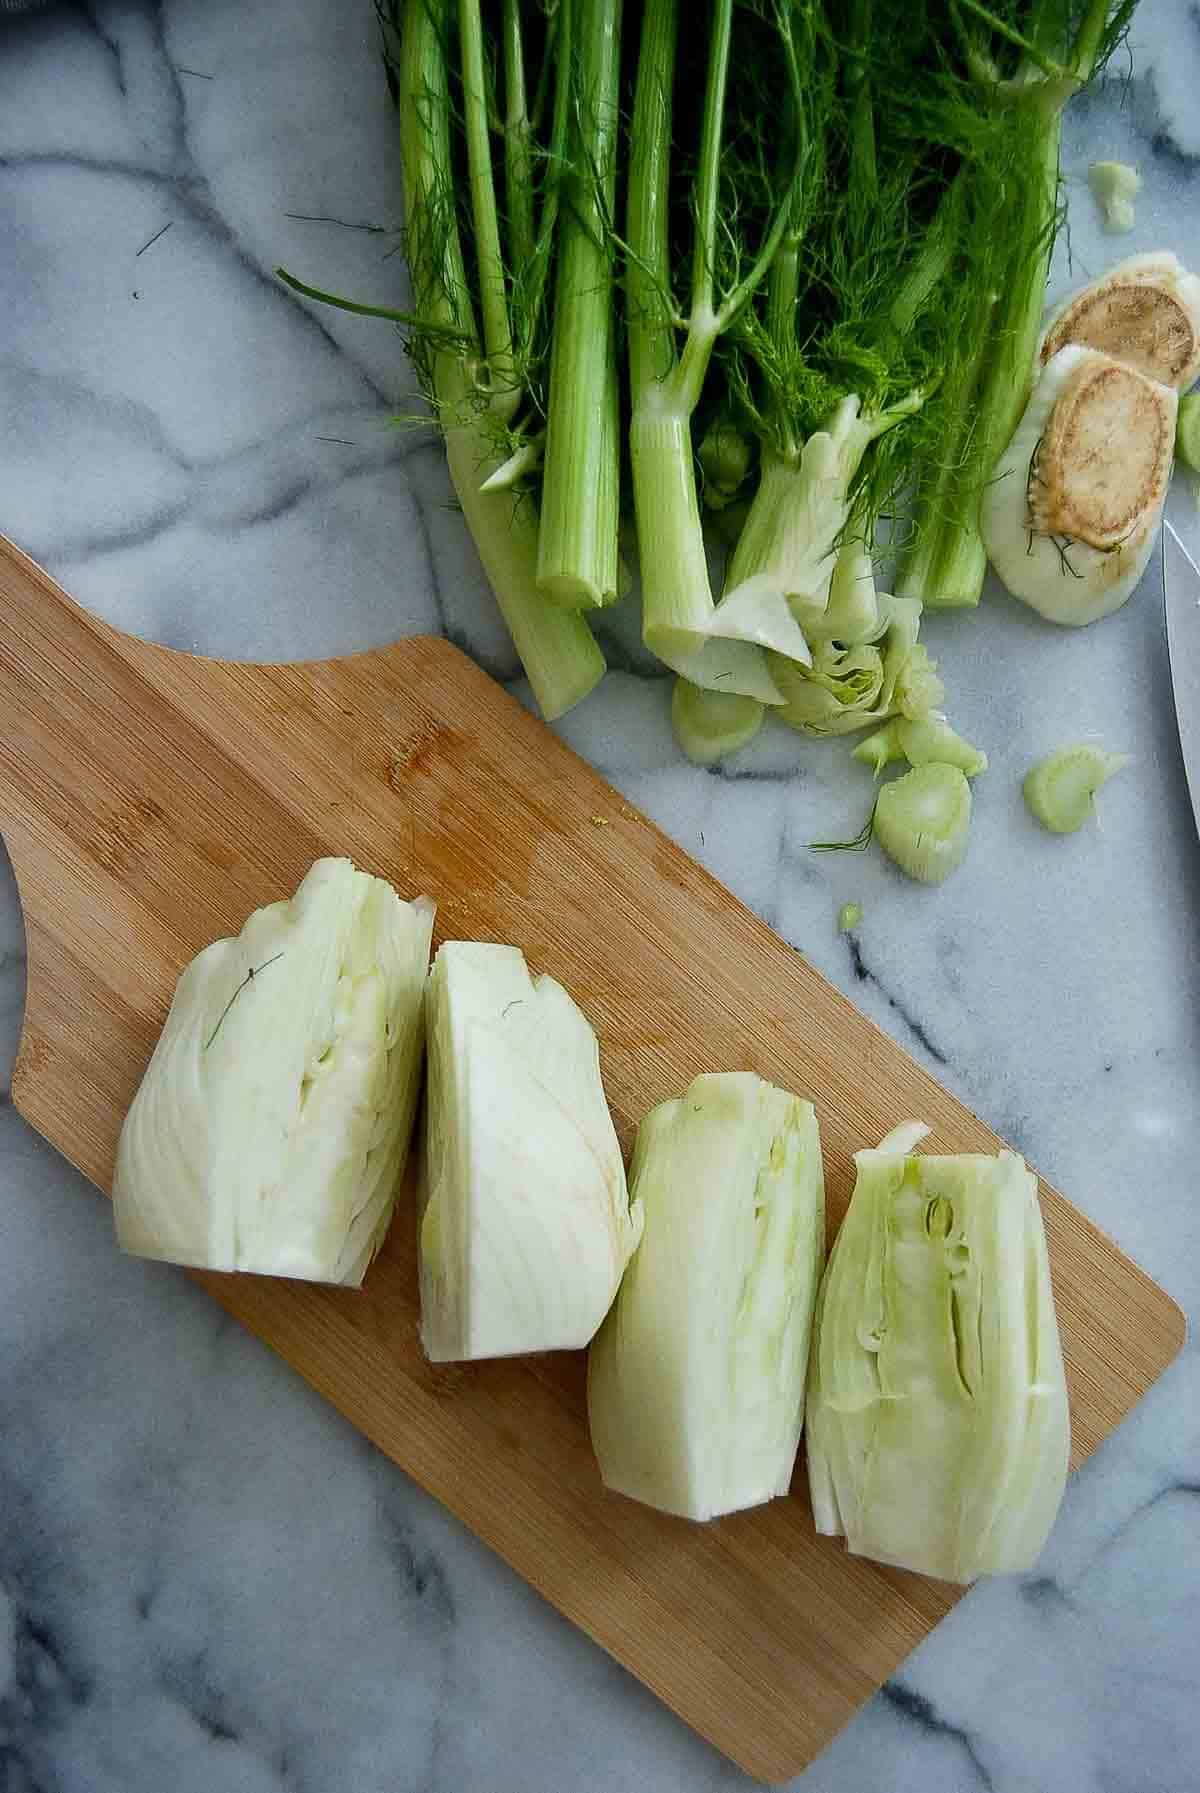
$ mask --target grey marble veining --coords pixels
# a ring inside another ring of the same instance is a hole
[[[10,876],[0,877],[0,1784],[6,1793],[459,1792],[697,1793],[749,1785],[491,1557],[180,1275],[119,1255],[104,1206],[16,1117],[6,1094],[23,993],[23,932]],[[389,326],[308,306],[272,278],[281,261],[314,283],[403,304],[395,137],[368,7],[323,0],[120,2],[0,19],[0,524],[85,603],[117,624],[175,646],[249,658],[345,653],[419,630],[442,630],[506,681],[517,669],[450,497],[441,452],[425,427],[391,421],[414,408],[411,377]],[[939,892],[909,886],[877,856],[812,856],[806,842],[857,829],[869,797],[841,747],[804,744],[773,728],[720,773],[687,767],[671,744],[666,681],[652,674],[628,610],[605,624],[613,674],[560,732],[1035,1162],[1196,1315],[1200,1308],[1197,1145],[1200,1134],[1200,852],[1177,759],[1158,596],[1151,579],[1120,616],[1080,635],[1052,629],[993,591],[979,615],[930,621],[957,721],[990,752],[967,865]],[[1200,1377],[1194,1345],[1073,1482],[1038,1574],[975,1589],[799,1783],[807,1793],[1193,1793],[1200,1784]],[[1200,264],[1200,14],[1184,0],[1144,0],[1126,72],[1070,112],[1065,142],[1071,230],[1054,270],[1057,289],[1132,250],[1167,245]],[[1136,761],[1103,795],[1102,825],[1064,843],[1039,833],[1022,811],[1018,781],[1032,757],[1066,737],[1093,732]],[[1146,180],[1132,237],[1101,235],[1084,174],[1097,155],[1136,161]],[[1177,479],[1172,514],[1200,550],[1196,495]],[[836,934],[837,907],[853,898],[866,912],[855,940]]]

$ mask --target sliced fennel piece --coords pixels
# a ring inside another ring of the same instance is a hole
[[[876,800],[872,832],[882,848],[909,877],[926,884],[939,884],[961,864],[967,846],[972,809],[971,789],[965,774],[955,766],[934,762],[920,765],[882,787]]]
[[[905,757],[900,741],[896,717],[892,719],[863,739],[852,749],[852,757],[870,768],[877,778],[888,764]]]
[[[824,1187],[818,1128],[813,1106],[747,1072],[697,1076],[683,1097],[657,1106],[641,1123],[631,1168],[631,1189],[645,1209],[645,1232],[613,1307],[589,1353],[588,1404],[593,1443],[606,1486],[666,1511],[700,1521],[762,1502],[788,1491],[802,1424],[813,1305],[824,1254]]]
[[[1060,748],[1031,768],[1023,783],[1024,798],[1032,814],[1049,831],[1060,834],[1072,833],[1080,829],[1094,812],[1094,794],[1116,773],[1129,763],[1129,755],[1108,753],[1094,744],[1083,743]]]
[[[856,1154],[856,1186],[820,1288],[808,1391],[807,1456],[816,1530],[845,1537],[850,1552],[962,1584],[984,1574],[1025,1572],[1036,1562],[1059,1507],[1068,1467],[1071,1422],[1036,1180],[1016,1154],[912,1157],[916,1123],[891,1133],[878,1149]]]
[[[760,730],[765,716],[764,706],[753,698],[705,690],[681,678],[676,678],[672,698],[672,724],[677,741],[685,755],[697,765],[712,765],[751,741]]]
[[[898,718],[894,724],[899,749],[913,768],[934,762],[956,767],[970,779],[988,769],[988,756],[958,734],[940,712],[930,712],[927,716],[915,719],[904,717]]]
[[[981,506],[981,533],[993,566],[1011,594],[1053,622],[1079,627],[1108,615],[1129,600],[1146,567],[1159,525],[1171,471],[1177,404],[1176,392],[1098,350],[1070,345],[1059,350],[1043,370],[1017,430],[999,462]]]
[[[621,1154],[601,1082],[596,1035],[565,989],[549,976],[532,977],[518,948],[456,940],[440,947],[429,981],[426,1145],[420,1201],[419,1259],[422,1345],[432,1361],[454,1361],[585,1346],[606,1314],[642,1230],[641,1204],[629,1202]]]
[[[1133,230],[1135,222],[1135,200],[1142,187],[1141,177],[1136,167],[1116,161],[1098,161],[1091,164],[1088,171],[1089,185],[1102,217],[1105,228],[1110,234],[1123,234]]]
[[[1127,258],[1099,279],[1070,295],[1051,312],[1038,346],[1037,363],[1045,366],[1068,343],[1093,348],[1137,369],[1149,378],[1185,391],[1200,374],[1200,278],[1186,270],[1172,253],[1156,252]]]
[[[292,898],[254,911],[237,937],[218,941],[201,951],[180,977],[160,1039],[121,1131],[113,1194],[117,1239],[126,1252],[194,1266],[358,1285],[388,1226],[408,1150],[420,1075],[424,1038],[423,1002],[434,910],[426,898],[404,903],[387,882],[357,870],[348,859],[317,860]]]
[[[921,718],[895,717],[856,745],[851,756],[870,767],[877,777],[886,766],[896,760],[904,759],[913,767],[930,763],[940,763],[958,767],[969,778],[987,769],[987,756],[958,735],[941,712],[933,711]]]

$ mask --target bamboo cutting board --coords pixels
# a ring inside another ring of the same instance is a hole
[[[512,941],[572,991],[600,1033],[606,1088],[626,1148],[643,1113],[705,1070],[752,1069],[818,1103],[833,1229],[851,1193],[852,1152],[910,1116],[933,1123],[929,1150],[994,1150],[996,1138],[756,918],[454,648],[427,638],[341,661],[284,666],[235,665],[183,655],[123,636],[79,611],[45,574],[0,537],[0,823],[18,878],[28,937],[28,1001],[13,1090],[24,1117],[104,1191],[108,1189],[119,1128],[185,962],[213,937],[237,931],[250,909],[290,893],[316,856],[335,852],[438,904],[437,935]],[[952,1605],[958,1590],[853,1558],[813,1533],[802,1471],[792,1498],[700,1528],[603,1493],[587,1439],[581,1354],[432,1369],[419,1352],[413,1205],[407,1198],[361,1293],[246,1277],[199,1276],[209,1291],[534,1585],[706,1737],[758,1778],[781,1781],[803,1768]],[[1185,1323],[1171,1300],[1054,1190],[1042,1191],[1072,1402],[1076,1463],[1116,1425],[1182,1345]]]

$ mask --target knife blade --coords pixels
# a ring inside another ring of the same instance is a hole
[[[1162,567],[1168,650],[1178,728],[1184,765],[1194,813],[1200,828],[1200,570],[1169,521],[1164,523],[1162,540]]]

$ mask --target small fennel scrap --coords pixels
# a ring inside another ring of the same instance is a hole
[[[1023,792],[1029,811],[1050,832],[1063,834],[1077,832],[1095,812],[1095,794],[1113,776],[1129,763],[1128,755],[1109,753],[1094,743],[1081,743],[1058,749],[1031,768],[1024,781]]]

